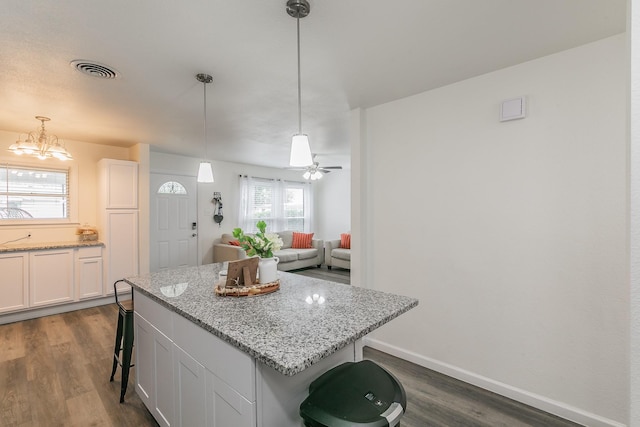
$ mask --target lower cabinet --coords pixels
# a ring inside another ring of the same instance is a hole
[[[134,297],[135,303],[136,391],[156,420],[162,426],[250,427],[256,425],[255,404],[249,400],[220,377],[221,371],[234,371],[239,360],[246,361],[245,354],[195,325],[191,323],[192,331],[184,331],[184,319],[137,292]],[[224,353],[208,351],[212,341],[218,346],[224,347],[225,351],[237,352],[237,358]],[[176,344],[176,337],[182,343],[187,343],[188,351]],[[253,374],[256,365],[251,364],[247,367]],[[198,351],[204,351],[208,357],[203,357]]]
[[[136,375],[136,391],[156,420],[162,426],[170,426],[174,425],[173,343],[169,338],[152,325],[136,312],[135,321]]]
[[[238,426],[256,426],[255,405],[247,400],[225,382],[208,370],[206,370],[206,389],[207,427]],[[183,424],[184,427],[190,424]]]
[[[81,248],[76,251],[76,286],[79,300],[83,299],[102,296],[103,292],[103,272],[102,247],[91,247],[89,248]]]
[[[29,266],[30,278],[30,306],[35,307],[73,301],[74,299],[74,253],[73,249],[30,252]]]
[[[0,254],[0,292],[1,296],[0,301],[0,313],[12,311],[16,311],[28,308],[29,302],[28,298],[29,282],[28,253],[24,252],[14,252],[16,253]]]
[[[178,346],[174,345],[174,372],[176,407],[176,426],[206,426],[211,424],[207,422],[207,409],[206,382],[205,368],[188,354]]]
[[[48,249],[0,253],[0,313],[7,313],[25,311],[29,309],[70,303],[92,298],[98,298],[103,296],[103,269],[102,246],[89,246],[87,247],[71,247],[59,249]]]

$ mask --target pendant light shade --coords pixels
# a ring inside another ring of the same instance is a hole
[[[197,177],[197,182],[204,183],[213,183],[214,181],[213,173],[211,163],[204,161],[200,163]]]
[[[206,147],[207,141],[207,114],[206,91],[206,85],[212,82],[212,76],[207,74],[197,74],[196,78],[199,82],[203,83],[204,93],[204,142],[204,153],[207,158],[207,151]],[[214,181],[213,173],[211,163],[206,161],[201,161],[199,167],[197,178],[197,182],[202,183],[213,183]]]
[[[290,158],[290,165],[296,167],[305,167],[313,164],[313,162],[309,143],[307,135],[303,134],[297,134],[292,137],[291,153]]]
[[[302,133],[301,92],[301,77],[300,54],[300,18],[307,17],[310,11],[310,6],[307,0],[288,0],[286,6],[287,14],[297,19],[297,65],[298,87],[298,134],[294,135],[292,139],[290,159],[290,166],[297,167],[304,167],[313,165],[313,161],[309,143],[308,136]]]

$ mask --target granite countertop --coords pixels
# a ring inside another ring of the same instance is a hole
[[[269,294],[247,297],[216,296],[213,289],[223,263],[208,265],[171,270],[126,279],[133,287],[162,305],[186,318],[215,335],[283,374],[292,376],[360,338],[408,310],[419,305],[416,299],[279,271],[280,290]]]
[[[0,253],[9,252],[31,251],[38,250],[43,250],[67,248],[75,248],[97,246],[104,246],[104,243],[100,241],[66,241],[62,242],[51,242],[29,243],[12,243],[0,245]]]

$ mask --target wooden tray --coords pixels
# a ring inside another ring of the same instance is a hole
[[[280,281],[276,279],[276,281],[264,284],[256,284],[252,286],[228,287],[221,287],[219,282],[214,287],[215,294],[219,296],[233,296],[238,297],[260,295],[270,293],[278,290],[280,286]]]

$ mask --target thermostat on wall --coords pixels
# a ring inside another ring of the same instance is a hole
[[[500,117],[500,121],[506,121],[520,119],[525,118],[526,114],[526,106],[525,97],[524,96],[515,98],[503,101],[501,105]]]

